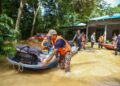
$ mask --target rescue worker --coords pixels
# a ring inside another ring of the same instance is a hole
[[[48,63],[53,57],[54,55],[58,55],[57,56],[56,58],[60,58],[59,59],[58,63],[60,64],[58,64],[61,69],[65,69],[65,72],[70,72],[70,65],[71,57],[70,50],[71,52],[71,47],[66,40],[62,37],[56,34],[58,33],[53,29],[52,29],[50,30],[49,30],[48,34],[50,34],[52,45],[53,43],[54,48],[52,53],[44,62],[44,63]]]

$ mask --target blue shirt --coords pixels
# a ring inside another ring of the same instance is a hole
[[[62,48],[64,48],[65,44],[65,41],[63,39],[59,39],[59,41],[58,39],[55,45],[55,49]]]

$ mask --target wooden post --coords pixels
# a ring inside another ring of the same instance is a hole
[[[104,42],[106,42],[107,38],[107,27],[108,27],[106,23],[104,31]]]

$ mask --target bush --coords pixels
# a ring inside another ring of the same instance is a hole
[[[17,38],[17,34],[18,32],[14,30],[14,24],[12,19],[5,14],[1,14],[0,17],[0,46],[1,44],[0,49],[0,54],[6,54],[6,55],[10,53],[13,53],[15,51],[14,42]]]

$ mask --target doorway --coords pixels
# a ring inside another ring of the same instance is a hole
[[[117,36],[119,34],[119,30],[113,30],[112,33],[112,37],[115,33]]]
[[[104,29],[102,28],[96,28],[96,40],[98,41],[99,36],[103,34],[104,34]]]

